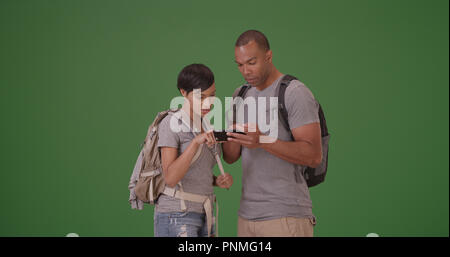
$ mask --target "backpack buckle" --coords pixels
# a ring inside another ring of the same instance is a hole
[[[166,186],[164,190],[164,194],[172,197],[175,197],[176,191],[174,188],[171,188]]]

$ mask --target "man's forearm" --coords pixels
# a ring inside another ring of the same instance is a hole
[[[238,160],[241,154],[241,145],[237,143],[231,142],[224,142],[223,144],[222,142],[223,157],[226,162],[230,164],[233,163]]]
[[[297,164],[313,167],[315,167],[320,163],[322,154],[313,147],[311,143],[304,141],[287,141],[277,140],[273,143],[262,143],[261,148],[274,155],[282,159],[292,163]]]

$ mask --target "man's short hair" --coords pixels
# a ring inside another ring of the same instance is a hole
[[[259,47],[265,51],[266,51],[270,50],[270,46],[268,41],[266,37],[262,32],[255,30],[247,30],[239,36],[235,44],[236,47],[242,46],[247,44],[251,41],[255,41]]]

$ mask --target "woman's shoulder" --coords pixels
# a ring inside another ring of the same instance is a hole
[[[160,121],[159,126],[170,126],[171,120],[174,119],[176,119],[180,124],[180,115],[179,111],[168,111],[165,115],[165,117]],[[176,124],[176,122],[172,122],[175,124]]]
[[[168,126],[170,124],[170,120],[173,115],[171,115],[173,114],[169,112],[164,118],[160,121],[159,126],[160,127]]]
[[[177,132],[173,129],[171,127],[171,120],[173,115],[169,114],[161,120],[158,125],[158,135],[159,139],[158,140],[158,146],[178,147],[179,141],[179,136]]]
[[[160,122],[158,126],[159,133],[178,134],[185,131],[187,129],[182,120],[178,112],[169,112]]]

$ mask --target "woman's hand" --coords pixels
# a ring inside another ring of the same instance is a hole
[[[228,173],[223,174],[225,175],[221,175],[217,177],[215,183],[218,187],[223,188],[227,188],[227,189],[231,187],[233,183],[233,179],[231,175]]]
[[[211,131],[205,132],[196,136],[193,140],[196,144],[200,145],[206,143],[208,146],[209,147],[213,146],[216,142],[212,129]]]

